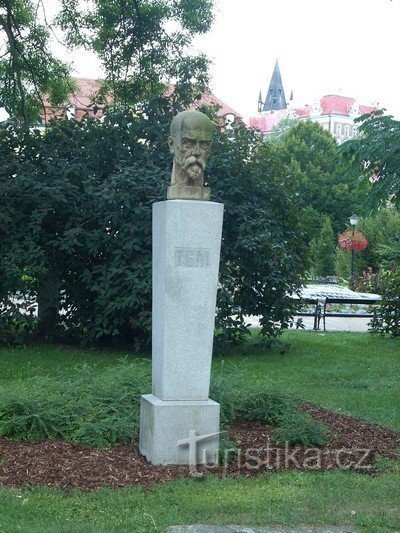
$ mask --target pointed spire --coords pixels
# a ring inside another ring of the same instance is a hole
[[[263,103],[261,90],[260,89],[258,100],[258,112],[260,113],[262,109]]]
[[[287,104],[283,87],[279,66],[278,59],[276,61],[274,69],[262,111],[276,110],[285,109],[287,108]]]

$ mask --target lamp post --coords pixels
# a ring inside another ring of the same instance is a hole
[[[349,219],[350,223],[352,227],[352,241],[351,260],[351,277],[353,280],[354,274],[354,240],[355,226],[357,225],[358,221],[359,220],[357,215],[353,214]]]

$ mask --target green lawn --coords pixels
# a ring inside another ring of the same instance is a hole
[[[148,492],[137,488],[116,490],[104,489],[89,493],[74,491],[70,496],[58,491],[41,488],[18,490],[0,490],[0,531],[59,532],[164,532],[169,525],[203,523],[223,525],[230,524],[252,525],[279,524],[351,525],[362,526],[367,531],[398,531],[400,525],[399,502],[399,475],[392,473],[373,478],[366,475],[332,472],[322,474],[285,472],[272,474],[249,480],[218,479],[211,477],[202,482],[185,480],[157,486]]]
[[[242,356],[226,357],[214,361],[213,372],[240,372],[244,380],[256,387],[258,383],[267,383],[273,388],[335,411],[355,416],[400,431],[400,339],[386,339],[376,335],[357,333],[323,333],[300,331],[289,331],[282,338],[290,347],[285,354],[280,354],[278,350],[268,353],[255,355],[243,349]]]
[[[70,495],[45,488],[16,490],[0,489],[0,531],[164,531],[168,525],[197,523],[258,525],[271,524],[299,525],[308,524],[356,525],[367,531],[400,531],[400,476],[398,467],[375,477],[348,472],[306,473],[293,472],[273,473],[252,480],[208,477],[204,482],[184,480],[154,487],[150,492],[138,488],[115,490],[103,489],[89,493],[75,491]],[[244,382],[257,385],[268,383],[271,387],[323,406],[389,427],[400,430],[399,409],[400,342],[366,334],[297,332],[286,333],[283,340],[291,346],[284,355],[275,350],[263,353],[256,347],[250,345],[236,350],[234,355],[214,359],[213,373],[239,374]],[[43,346],[32,348],[0,349],[0,391],[13,386],[14,380],[22,381],[34,375],[69,377],[76,367],[84,363],[93,368],[93,372],[100,373],[124,357],[131,361],[150,366],[150,360],[124,352],[105,352]]]

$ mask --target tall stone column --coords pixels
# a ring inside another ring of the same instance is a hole
[[[174,199],[153,204],[153,306],[152,329],[152,394],[141,396],[140,451],[152,464],[190,464],[189,447],[178,443],[193,435],[214,435],[197,442],[197,463],[214,460],[218,450],[219,404],[209,399],[209,391],[218,276],[223,216],[223,205],[216,202]]]

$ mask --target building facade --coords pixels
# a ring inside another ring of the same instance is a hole
[[[258,113],[250,118],[247,126],[260,132],[263,138],[270,136],[275,128],[285,119],[304,120],[311,120],[320,124],[322,128],[330,132],[337,140],[339,144],[357,136],[357,125],[353,123],[355,119],[362,115],[373,112],[376,107],[360,104],[353,98],[335,94],[325,95],[311,105],[306,105],[302,107],[295,107],[292,95],[289,103],[283,99],[284,93],[282,81],[277,60],[264,103],[260,94],[258,102]]]

